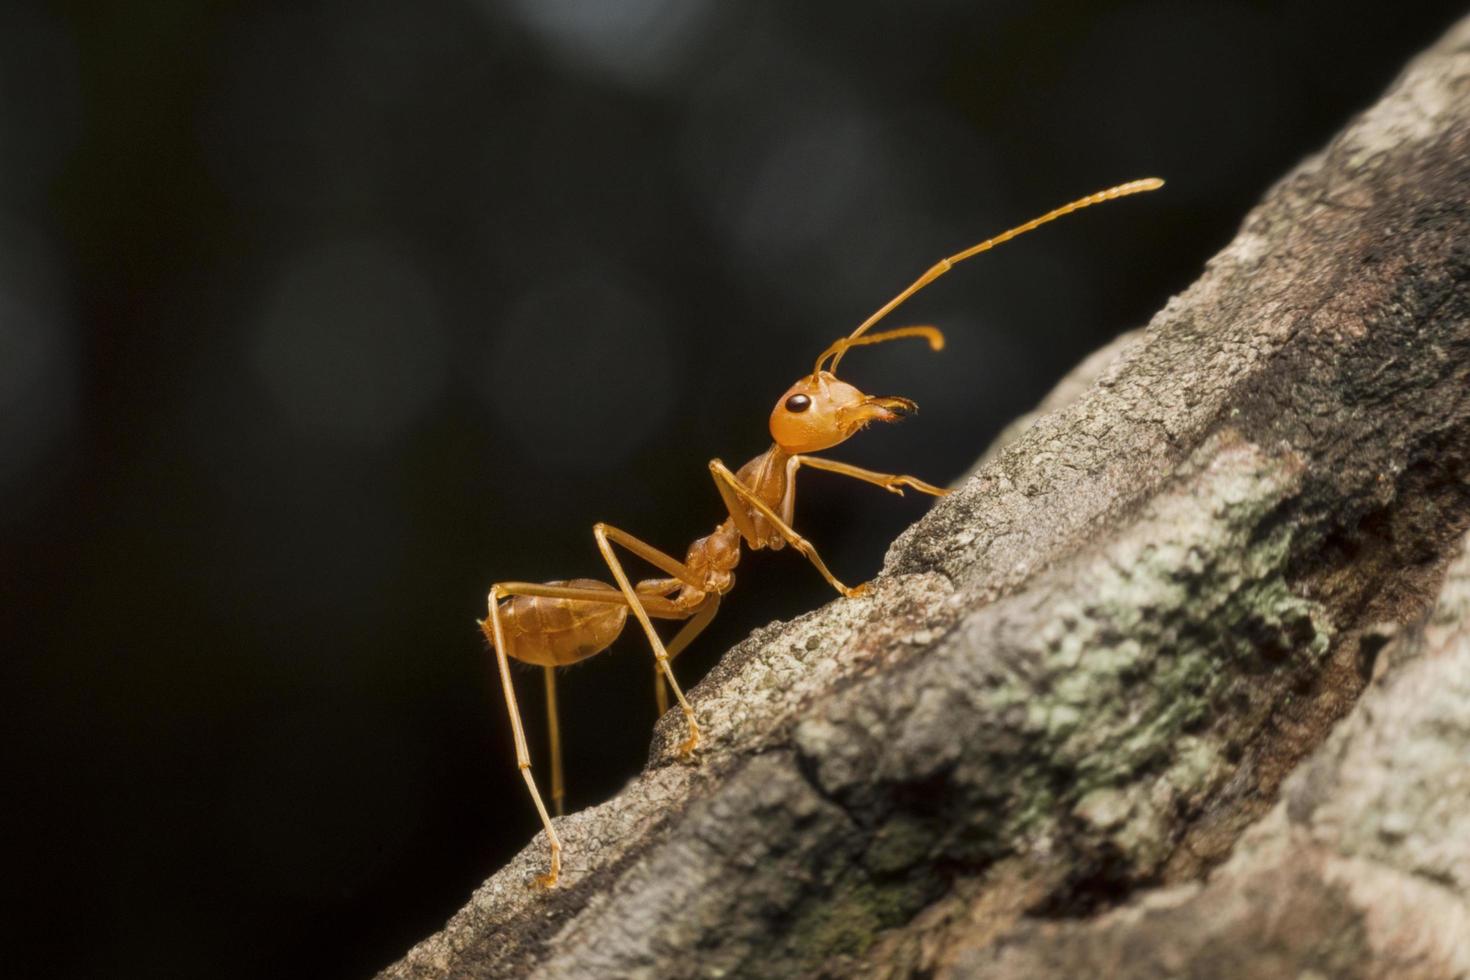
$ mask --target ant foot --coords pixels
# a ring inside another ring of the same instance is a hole
[[[854,587],[843,589],[844,595],[848,598],[860,598],[870,595],[872,591],[871,583],[866,582]]]
[[[907,485],[925,494],[937,497],[949,496],[953,491],[952,489],[938,487],[916,478],[908,477],[904,477],[900,479]]]
[[[687,726],[688,736],[685,741],[680,744],[677,751],[681,761],[688,762],[692,760],[695,749],[700,741],[700,732],[693,709],[686,704],[683,707]]]
[[[558,875],[554,872],[550,872],[546,874],[536,876],[533,884],[536,889],[541,890],[549,890],[555,887],[558,880]]]

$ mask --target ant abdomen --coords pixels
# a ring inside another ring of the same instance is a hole
[[[627,605],[589,600],[516,595],[503,600],[500,606],[500,615],[510,655],[519,660],[536,665],[553,667],[570,665],[605,650],[622,633],[629,611]],[[568,586],[608,592],[613,596],[621,595],[613,586],[590,578],[544,583],[553,586]],[[495,637],[487,630],[487,635],[493,647]]]

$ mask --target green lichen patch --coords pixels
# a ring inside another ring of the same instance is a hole
[[[982,862],[1062,840],[1101,856],[1128,876],[1152,875],[1167,857],[1179,824],[1167,817],[1178,807],[1196,805],[1229,775],[1223,744],[1259,725],[1270,701],[1254,691],[1315,670],[1332,641],[1326,610],[1293,590],[1286,576],[1297,525],[1281,516],[1299,488],[1300,464],[1289,454],[1269,454],[1227,432],[1205,444],[1173,490],[1153,499],[1123,534],[1033,584],[1026,599],[1002,600],[971,615],[940,647],[911,667],[905,684],[918,693],[911,699],[865,700],[859,692],[797,730],[797,740],[821,789],[859,811],[913,813],[926,797],[945,801],[922,822],[880,818],[870,857],[888,873],[933,860],[936,851],[961,862]],[[965,691],[969,710],[924,711],[924,691]],[[871,794],[873,770],[888,778],[888,796]],[[916,825],[932,837],[914,839]]]
[[[1125,855],[1134,874],[1150,875],[1167,855],[1171,822],[1160,818],[1163,810],[1198,797],[1228,773],[1220,763],[1220,741],[1259,723],[1261,697],[1231,696],[1280,675],[1311,672],[1330,646],[1332,631],[1324,608],[1293,592],[1286,578],[1294,525],[1276,515],[1295,490],[1297,471],[1290,458],[1272,458],[1227,436],[1219,438],[1196,477],[1154,502],[1138,520],[1139,533],[1123,535],[1080,567],[1066,584],[1073,602],[1055,604],[1058,625],[1044,632],[1045,642],[1026,652],[1027,673],[990,689],[979,707],[996,711],[1019,701],[1025,703],[1024,727],[1033,744],[1024,764],[998,759],[1014,782],[1013,819],[1006,829],[1020,839],[1055,834],[1061,821],[1078,820],[1087,836]]]

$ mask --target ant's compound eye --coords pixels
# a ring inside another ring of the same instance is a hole
[[[800,413],[806,411],[811,405],[811,400],[808,395],[799,393],[791,396],[785,401],[785,408],[789,411],[795,413]]]

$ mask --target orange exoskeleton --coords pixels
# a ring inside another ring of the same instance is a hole
[[[944,336],[933,326],[909,326],[872,333],[867,331],[903,302],[958,263],[1067,214],[1089,206],[1162,186],[1163,181],[1152,178],[1122,184],[1074,201],[940,261],[848,335],[823,351],[810,374],[802,377],[779,398],[769,418],[772,447],[733,472],[716,458],[708,464],[728,516],[709,534],[693,542],[681,561],[620,529],[601,523],[594,526],[594,540],[617,585],[586,579],[543,583],[501,582],[490,588],[487,618],[479,624],[495,652],[520,770],[549,839],[550,868],[538,881],[543,886],[555,885],[561,869],[561,844],[530,770],[530,759],[507,658],[543,666],[548,709],[553,801],[559,813],[564,795],[554,669],[592,656],[609,647],[622,631],[631,611],[652,649],[660,714],[667,708],[666,682],[684,715],[687,735],[679,750],[687,759],[699,744],[700,732],[694,711],[673,675],[670,662],[709,624],[732,585],[742,549],[780,549],[788,544],[801,553],[838,592],[850,598],[864,594],[867,586],[849,587],[832,574],[810,543],[793,529],[796,475],[803,466],[862,480],[901,495],[905,487],[938,497],[949,491],[911,476],[881,473],[812,455],[842,443],[873,422],[893,422],[917,409],[907,397],[871,397],[835,375],[840,361],[849,349],[906,338],[924,338],[935,351],[943,348]],[[647,562],[665,576],[632,583],[614,549],[614,544]],[[685,623],[666,645],[653,628],[653,618]]]

